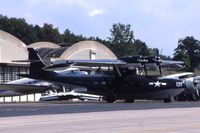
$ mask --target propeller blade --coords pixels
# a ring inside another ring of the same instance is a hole
[[[196,93],[199,98],[199,90],[200,89],[196,88]]]

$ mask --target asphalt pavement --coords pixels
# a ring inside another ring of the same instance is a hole
[[[92,102],[85,102],[87,103],[79,102],[74,103],[72,102],[55,102],[33,103],[0,103],[0,132],[3,133],[30,132],[28,133],[45,133],[43,132],[54,133],[56,132],[61,133],[63,132],[68,133],[108,133],[142,133],[140,132],[149,133],[161,132],[174,133],[187,133],[200,132],[200,118],[199,114],[200,110],[200,102],[178,102],[170,103],[166,104],[159,101],[141,101],[134,103],[113,103],[115,104]]]

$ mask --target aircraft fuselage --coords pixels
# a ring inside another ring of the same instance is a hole
[[[116,100],[117,99],[128,99],[132,98],[143,99],[163,99],[173,97],[177,95],[183,91],[184,90],[184,86],[183,81],[178,79],[160,78],[155,76],[133,75],[122,75],[121,77],[113,73],[114,74],[101,74],[89,75],[59,74],[52,71],[42,71],[40,77],[31,77],[52,82],[56,82],[65,84],[72,84],[87,87],[88,93],[103,95],[105,96],[110,95],[115,95]]]

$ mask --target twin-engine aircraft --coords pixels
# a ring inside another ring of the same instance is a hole
[[[108,102],[114,102],[119,99],[123,99],[127,102],[132,102],[136,99],[155,99],[164,100],[164,102],[171,102],[172,98],[181,93],[185,88],[183,80],[179,79],[169,78],[163,78],[162,73],[161,66],[162,60],[156,56],[156,57],[133,56],[128,57],[124,57],[117,60],[68,60],[53,64],[49,66],[46,66],[39,56],[36,49],[29,48],[30,74],[24,75],[20,75],[22,76],[31,78],[55,83],[68,84],[72,84],[87,87],[87,93],[90,94],[100,95]],[[106,67],[109,69],[94,74],[92,73],[87,75],[81,74],[82,75],[71,74],[73,73],[67,74],[57,73],[50,69],[60,67],[71,67],[74,66],[86,66],[90,68],[97,67],[101,68]],[[155,63],[159,68],[160,72],[160,76],[152,76],[148,75],[146,65],[149,63]],[[138,75],[136,71],[129,68],[130,63],[138,63],[144,67],[145,75]]]

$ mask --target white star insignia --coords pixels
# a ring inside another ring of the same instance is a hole
[[[160,87],[161,83],[158,81],[154,83],[155,86],[153,87]]]
[[[162,86],[166,86],[167,84],[166,83],[162,83],[158,81],[156,82],[149,82],[149,85],[154,85],[154,87],[160,87],[162,84]]]

